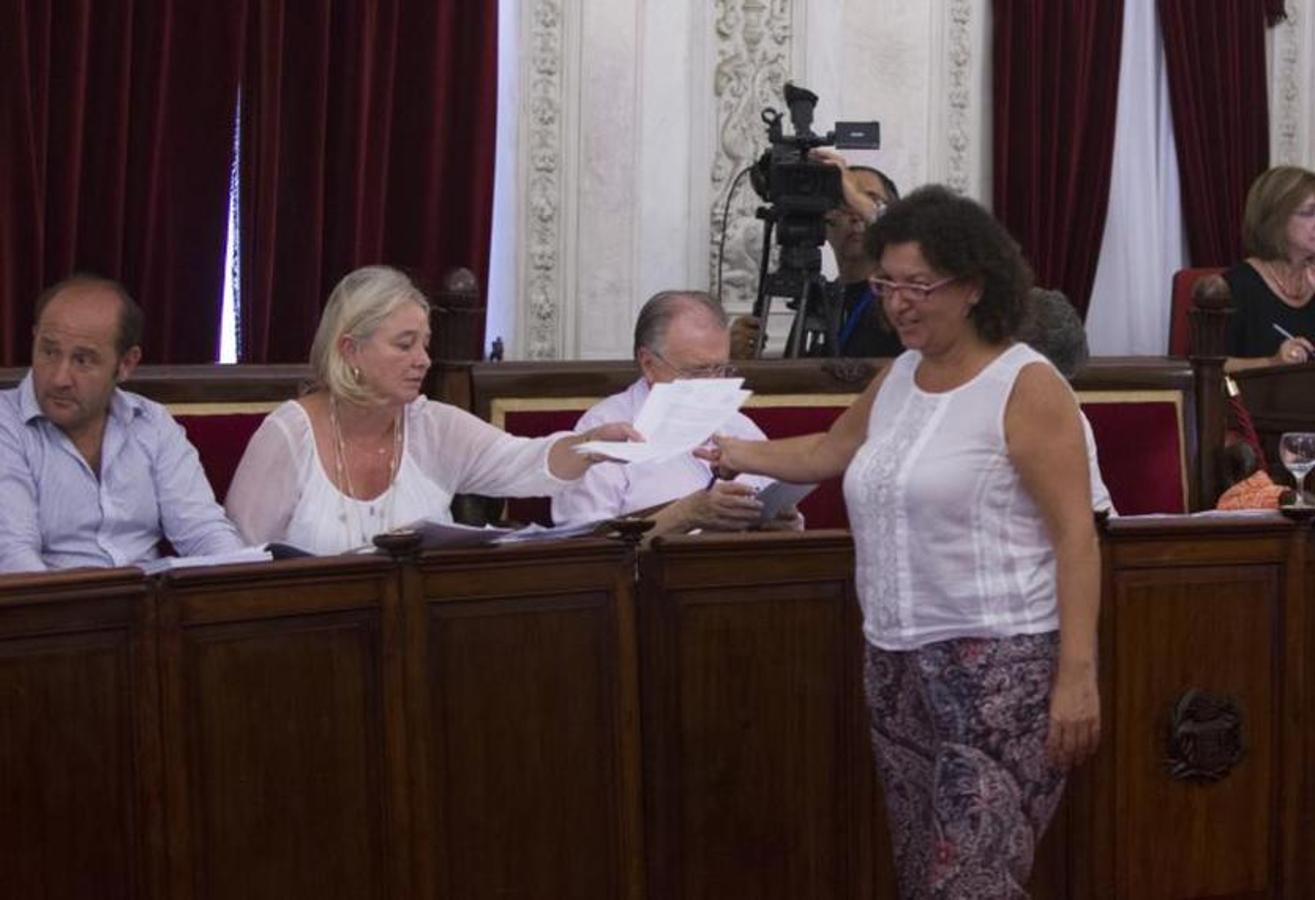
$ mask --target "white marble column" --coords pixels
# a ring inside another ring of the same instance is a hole
[[[1270,85],[1271,163],[1276,164],[1293,164],[1315,170],[1315,133],[1312,129],[1312,122],[1315,118],[1315,61],[1315,0],[1287,0],[1288,18],[1270,30]]]
[[[656,290],[682,286],[715,290],[717,252],[729,182],[765,148],[762,107],[783,109],[782,86],[792,78],[820,94],[815,129],[829,128],[836,119],[878,119],[882,125],[882,149],[851,154],[852,160],[882,167],[905,189],[930,180],[945,181],[976,197],[989,200],[989,28],[987,0],[954,0],[925,4],[874,0],[519,0],[520,29],[518,98],[516,195],[495,241],[512,241],[516,252],[496,254],[504,268],[490,305],[513,309],[517,328],[507,354],[522,358],[622,358],[630,354],[632,324],[637,307]],[[732,312],[747,310],[756,285],[761,223],[752,215],[759,201],[743,181],[731,201],[722,294]],[[768,330],[779,338],[785,329],[776,322]]]

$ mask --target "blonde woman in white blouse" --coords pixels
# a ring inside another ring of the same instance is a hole
[[[462,491],[497,496],[549,496],[584,473],[593,462],[571,448],[589,439],[623,440],[637,436],[628,425],[614,422],[579,435],[567,433],[538,439],[513,437],[466,412],[420,395],[422,383],[429,366],[429,303],[405,275],[392,268],[376,266],[354,270],[336,286],[324,310],[310,353],[315,387],[308,393],[273,410],[254,434],[240,462],[226,500],[226,510],[248,542],[284,541],[318,554],[333,554],[368,544],[375,535],[422,518],[449,520],[452,495]]]

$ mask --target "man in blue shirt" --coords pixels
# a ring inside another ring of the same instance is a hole
[[[18,387],[0,394],[0,573],[95,566],[127,566],[157,559],[161,539],[167,539],[180,555],[205,555],[240,550],[243,542],[215,499],[195,449],[163,406],[116,386],[129,377],[141,358],[142,311],[119,283],[93,276],[76,275],[48,289],[37,303],[32,367]]]

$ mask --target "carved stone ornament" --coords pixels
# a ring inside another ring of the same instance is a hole
[[[1299,17],[1305,13],[1297,8],[1301,4],[1289,4],[1286,18],[1274,27],[1274,47],[1275,69],[1271,107],[1274,118],[1272,158],[1273,164],[1301,165],[1302,161],[1300,142],[1300,110],[1304,92],[1300,77],[1301,57],[1300,28],[1305,26]]]
[[[559,0],[534,0],[528,44],[529,59],[526,130],[528,159],[526,232],[523,265],[526,304],[524,352],[528,359],[550,359],[559,356],[559,328],[561,295],[560,248],[562,223],[561,170],[562,148],[562,81],[560,61],[563,53],[562,14]]]
[[[718,246],[725,227],[725,258],[722,267],[722,302],[729,311],[747,310],[753,300],[757,286],[762,223],[753,215],[760,202],[746,179],[741,177],[725,219],[722,214],[735,176],[757,158],[768,144],[760,112],[769,106],[784,110],[783,89],[790,76],[791,12],[789,0],[716,0],[714,18],[716,61],[713,79],[716,145],[712,162],[710,284],[717,286]]]
[[[967,0],[954,0],[949,4],[947,35],[948,92],[947,101],[947,168],[945,183],[960,194],[970,188],[970,167],[972,160],[972,139],[975,135],[970,116],[973,100],[980,100],[978,89],[973,84],[972,62],[972,3]]]
[[[1224,779],[1244,757],[1242,713],[1234,699],[1191,688],[1175,704],[1171,718],[1167,763],[1170,776],[1179,780],[1201,783],[1212,783]]]
[[[831,378],[842,385],[856,385],[865,386],[876,375],[876,368],[869,360],[851,358],[826,359],[822,364],[822,370]]]

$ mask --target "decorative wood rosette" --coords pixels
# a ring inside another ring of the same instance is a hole
[[[1245,755],[1242,713],[1235,699],[1192,688],[1185,692],[1174,705],[1170,726],[1167,764],[1170,776],[1178,780],[1205,784],[1217,782],[1228,776]]]

